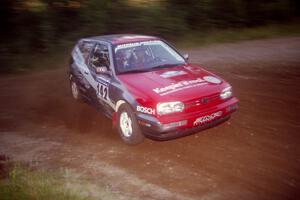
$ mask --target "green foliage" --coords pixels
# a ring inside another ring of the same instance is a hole
[[[283,24],[292,20],[300,16],[299,1],[295,0],[184,0],[139,0],[63,0],[17,0],[13,1],[9,0],[2,0],[0,11],[1,34],[0,41],[0,61],[3,68],[10,68],[16,63],[20,63],[17,68],[27,68],[26,64],[28,55],[30,56],[44,54],[46,57],[52,49],[56,49],[67,43],[74,42],[78,39],[86,36],[117,33],[133,33],[157,35],[167,39],[175,40],[187,35],[194,35],[209,36],[212,32],[235,29],[244,29],[271,24]]]
[[[200,30],[200,31],[219,28],[241,28],[266,24],[272,22],[279,22],[291,19],[297,15],[299,4],[294,0],[277,0],[273,1],[267,0],[190,0],[183,1],[179,0],[145,1],[134,4],[130,1],[116,0],[112,1],[108,0],[91,0],[87,1],[81,0],[58,0],[52,1],[48,0],[24,1],[19,0],[15,1],[5,0],[1,7],[1,14],[0,19],[6,27],[1,30],[3,36],[0,40],[5,44],[6,48],[22,52],[34,49],[47,49],[65,40],[73,40],[84,35],[98,35],[106,33],[124,33],[130,32],[160,35],[167,37],[186,33],[187,31]]]

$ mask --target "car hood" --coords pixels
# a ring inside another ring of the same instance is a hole
[[[199,66],[195,65],[186,64],[180,66],[165,68],[147,72],[134,73],[126,74],[122,74],[118,75],[119,79],[130,93],[134,96],[134,98],[140,101],[148,101],[155,103],[159,102],[174,101],[181,101],[183,102],[200,97],[206,96],[221,92],[222,89],[228,86],[228,83],[219,77],[205,70]]]

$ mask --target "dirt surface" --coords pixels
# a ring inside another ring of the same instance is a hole
[[[250,41],[233,44],[215,45],[203,48],[186,50],[190,55],[190,61],[199,64],[223,77],[232,84],[235,94],[240,100],[240,108],[229,121],[221,125],[190,136],[170,141],[160,142],[147,139],[144,143],[136,146],[128,146],[123,143],[112,126],[111,121],[86,104],[74,102],[70,96],[66,72],[66,68],[20,75],[0,75],[0,154],[4,154],[18,161],[25,161],[45,169],[67,169],[80,174],[81,178],[95,184],[100,182],[106,185],[108,189],[118,194],[120,199],[213,199],[299,199],[300,192],[300,88],[300,37]],[[93,194],[97,196],[96,188]]]

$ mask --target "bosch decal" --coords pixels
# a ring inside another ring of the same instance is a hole
[[[155,115],[155,110],[151,108],[147,107],[139,106],[137,106],[137,111],[140,112],[152,115]]]

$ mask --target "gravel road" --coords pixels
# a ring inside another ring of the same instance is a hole
[[[74,102],[71,97],[66,74],[67,68],[35,72],[21,75],[0,75],[0,154],[4,154],[17,161],[25,161],[44,169],[68,169],[94,185],[105,184],[109,190],[119,195],[118,199],[198,199],[209,200],[234,199],[255,200],[264,199],[298,199],[300,194],[300,75],[300,37],[283,38],[259,40],[228,44],[219,44],[206,47],[182,50],[189,53],[191,62],[199,64],[224,78],[232,84],[235,94],[240,100],[240,108],[229,121],[219,126],[185,137],[170,141],[160,142],[147,139],[144,143],[136,146],[128,146],[123,143],[112,126],[111,121],[86,104]],[[91,195],[97,196],[96,187],[89,187]]]

